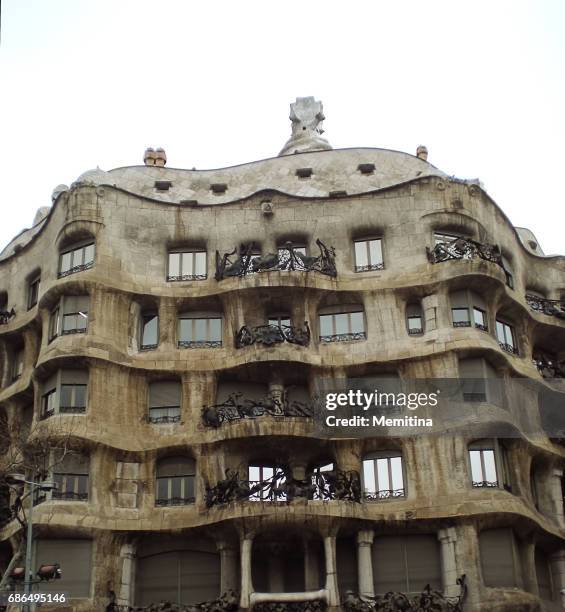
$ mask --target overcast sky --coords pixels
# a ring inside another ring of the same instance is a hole
[[[141,164],[146,146],[165,147],[169,167],[204,168],[222,167],[277,155],[290,134],[289,105],[297,96],[313,95],[324,103],[326,136],[333,147],[381,147],[415,152],[418,143],[428,146],[430,163],[461,178],[480,178],[489,193],[517,226],[532,228],[546,254],[565,253],[565,198],[561,181],[565,174],[565,2],[561,0],[409,0],[335,1],[93,0],[3,0],[0,58],[0,204],[4,212],[0,229],[0,248],[31,223],[37,207],[50,205],[52,189],[59,183],[70,184],[87,169]]]

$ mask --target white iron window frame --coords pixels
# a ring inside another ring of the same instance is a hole
[[[375,236],[360,238],[353,240],[353,246],[355,265],[355,272],[363,272],[381,270],[385,268],[384,260],[383,245],[384,241],[382,236]],[[374,244],[374,252],[372,249]]]
[[[60,253],[59,257],[58,274],[58,279],[92,268],[95,262],[96,251],[96,247],[94,239],[89,239],[72,245]],[[68,259],[68,266],[65,264]]]
[[[406,481],[405,468],[403,456],[401,451],[394,451],[379,451],[368,455],[364,457],[362,462],[363,472],[362,482],[363,486],[363,496],[366,501],[379,501],[388,499],[401,498],[406,497]]]
[[[507,481],[507,470],[505,454],[497,438],[477,440],[469,444],[467,450],[468,464],[471,486],[478,489],[483,488],[504,488],[509,489]],[[494,468],[494,474],[491,472]]]
[[[159,462],[157,462],[155,469],[155,506],[172,506],[187,505],[195,503],[196,499],[196,461],[192,458],[186,456],[186,465],[178,474],[170,475],[159,475]],[[179,495],[175,497],[174,492],[176,482],[179,486]],[[159,495],[163,488],[167,490],[164,496]]]
[[[221,348],[223,344],[223,316],[218,313],[181,313],[178,318],[178,348]],[[191,321],[191,329],[190,338],[182,339],[182,321]],[[219,321],[219,333],[217,337],[212,335],[212,321]],[[204,323],[205,327],[204,338],[198,340],[197,326]]]
[[[167,268],[167,282],[181,282],[203,280],[207,280],[208,261],[207,250],[203,248],[187,248],[183,249],[171,250],[168,253]],[[178,255],[178,264],[174,267],[171,260]],[[177,270],[179,274],[171,274]]]
[[[503,318],[497,317],[496,320],[496,337],[500,347],[505,351],[518,356],[519,353],[516,340],[516,332],[514,326],[509,322]]]
[[[337,308],[331,312],[318,312],[319,341],[322,343],[343,342],[349,341],[366,340],[367,336],[367,330],[366,319],[364,309],[360,306],[353,306],[350,308]],[[347,325],[347,331],[338,333],[337,317],[346,315]],[[358,315],[361,314],[362,330],[354,331],[354,327],[351,315]],[[329,321],[332,334],[322,334],[323,320]]]

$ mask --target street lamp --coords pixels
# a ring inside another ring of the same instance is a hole
[[[33,529],[32,514],[35,488],[44,491],[50,491],[57,488],[56,483],[47,481],[38,483],[31,480],[26,480],[24,474],[10,474],[6,476],[5,480],[8,485],[23,485],[28,484],[30,488],[29,491],[30,501],[27,528],[26,554],[25,561],[25,568],[24,591],[26,596],[31,595],[33,580],[32,569],[32,551]],[[31,610],[31,606],[26,603],[25,610]]]

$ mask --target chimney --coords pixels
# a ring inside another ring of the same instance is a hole
[[[167,159],[164,149],[159,147],[155,151],[155,161],[154,165],[161,167],[163,167],[166,165]]]
[[[416,156],[420,159],[427,161],[428,155],[428,151],[427,147],[423,145],[419,145],[417,148],[416,152]]]
[[[145,150],[143,158],[144,164],[147,166],[151,166],[155,165],[155,152],[153,148],[150,147]]]

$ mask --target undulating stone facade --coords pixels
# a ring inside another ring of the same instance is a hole
[[[1,422],[5,457],[13,457],[9,436],[22,430],[44,466],[35,477],[56,481],[57,490],[39,495],[34,506],[35,564],[59,562],[64,579],[37,587],[43,592],[67,591],[74,599],[56,610],[124,610],[165,600],[187,604],[213,600],[232,590],[241,608],[318,609],[417,610],[400,602],[381,603],[388,590],[413,598],[428,585],[437,591],[438,610],[509,611],[559,610],[565,606],[565,526],[562,481],[565,451],[556,432],[539,427],[539,389],[551,391],[559,403],[565,346],[565,258],[544,256],[532,233],[515,228],[478,182],[449,177],[428,162],[425,146],[415,155],[378,149],[333,150],[321,135],[322,107],[312,99],[302,99],[292,106],[292,135],[278,157],[215,171],[166,168],[164,150],[146,150],[143,166],[85,172],[74,184],[55,189],[52,208],[40,210],[33,227],[16,237],[0,256]],[[463,405],[514,433],[497,437],[457,434],[378,435],[359,438],[322,436],[315,424],[318,381],[364,379],[476,379],[475,386],[463,391]],[[19,522],[6,516],[0,534],[0,563],[6,566],[23,533]],[[510,385],[519,377],[533,383],[514,406],[511,393],[493,393],[485,379]]]

